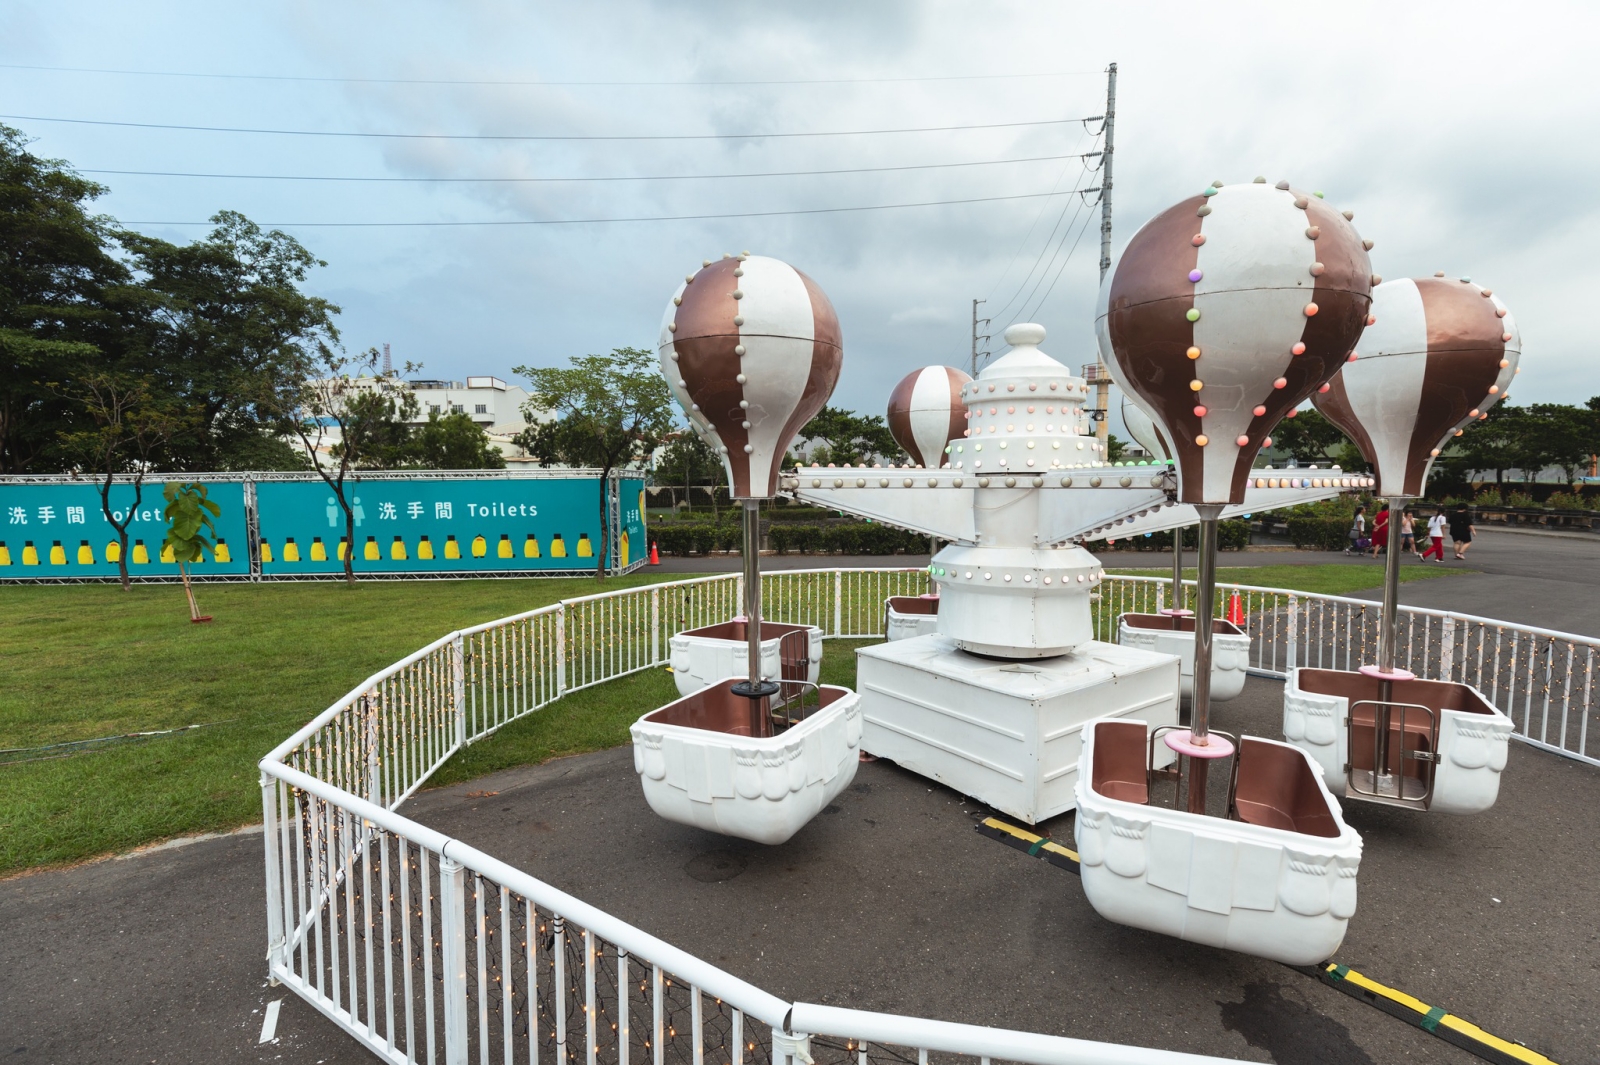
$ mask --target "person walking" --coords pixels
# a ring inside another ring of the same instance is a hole
[[[1387,548],[1390,513],[1388,505],[1386,503],[1375,516],[1371,541],[1371,558],[1376,559],[1381,551]]]
[[[1447,520],[1443,509],[1437,511],[1429,518],[1428,527],[1428,532],[1430,539],[1430,546],[1420,557],[1425,561],[1432,555],[1437,555],[1436,561],[1443,563],[1444,536],[1447,525]]]
[[[1351,526],[1348,532],[1350,546],[1345,549],[1345,554],[1360,553],[1363,549],[1363,541],[1365,537],[1365,505],[1358,505],[1355,510]]]
[[[1456,559],[1463,560],[1467,551],[1473,541],[1475,532],[1470,511],[1465,504],[1461,504],[1451,513],[1448,524]]]
[[[1409,510],[1402,513],[1400,536],[1400,550],[1419,556],[1415,543],[1413,515]]]

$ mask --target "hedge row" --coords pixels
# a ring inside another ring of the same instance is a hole
[[[771,548],[779,553],[838,553],[864,555],[889,555],[897,553],[925,553],[929,547],[926,537],[877,523],[863,522],[822,524],[772,523],[768,528],[767,539]],[[725,525],[677,523],[662,523],[649,526],[649,535],[664,555],[708,554],[712,551],[739,551],[742,546],[741,526],[734,524]]]
[[[1171,551],[1173,540],[1173,531],[1160,531],[1147,535],[1139,534],[1126,538],[1115,538],[1111,541],[1103,540],[1092,541],[1086,545],[1089,550],[1096,553],[1109,550],[1148,550]],[[1250,530],[1249,523],[1241,520],[1223,520],[1218,525],[1218,545],[1220,550],[1243,550],[1249,546]],[[1198,546],[1198,526],[1190,526],[1182,530],[1184,547],[1193,549]]]
[[[1291,516],[1286,521],[1287,536],[1297,548],[1307,548],[1325,550],[1342,550],[1350,545],[1349,532],[1353,518],[1333,518],[1302,516]]]

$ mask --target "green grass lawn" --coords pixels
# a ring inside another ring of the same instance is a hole
[[[208,728],[51,759],[0,765],[0,873],[120,851],[176,835],[233,828],[260,819],[257,760],[365,677],[454,629],[596,591],[592,578],[544,580],[508,579],[363,583],[352,589],[333,583],[215,584],[196,589],[202,609],[216,617],[210,625],[189,625],[182,591],[174,586],[22,586],[0,587],[0,656],[7,665],[0,691],[0,748],[20,748],[204,723]],[[623,743],[632,720],[675,695],[670,673],[654,669],[574,694],[461,753],[432,782],[458,782],[490,771]],[[1337,593],[1373,587],[1382,577],[1376,564],[1221,569],[1219,580]],[[832,683],[854,684],[854,641],[829,641],[823,679]],[[606,581],[609,590],[689,575],[636,574]],[[1463,572],[1406,567],[1406,579]]]

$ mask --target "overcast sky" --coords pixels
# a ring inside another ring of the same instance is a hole
[[[1600,24],[1594,5],[1355,4],[775,3],[129,4],[10,0],[0,21],[0,112],[20,116],[371,133],[578,135],[776,134],[1058,121],[996,129],[852,136],[631,141],[489,141],[297,136],[143,129],[0,118],[38,138],[33,150],[94,170],[357,177],[613,177],[867,168],[1047,158],[1041,161],[826,176],[570,183],[307,182],[104,174],[103,209],[136,228],[178,242],[205,234],[208,216],[227,207],[288,230],[328,263],[310,285],[342,306],[341,329],[351,350],[387,343],[433,378],[497,373],[624,345],[649,347],[674,284],[704,258],[744,250],[783,258],[810,274],[834,300],[845,332],[845,368],[834,402],[879,413],[898,378],[927,363],[967,364],[972,298],[987,298],[997,337],[1008,320],[1038,320],[1050,330],[1044,349],[1072,367],[1092,359],[1099,210],[1076,196],[1036,197],[1099,183],[1071,154],[1093,151],[1099,123],[1059,122],[1103,113],[1106,63],[1119,63],[1114,240],[1118,249],[1148,216],[1211,182],[1286,178],[1354,211],[1378,272],[1390,278],[1444,271],[1492,286],[1516,312],[1526,347],[1515,402],[1576,401],[1600,392],[1590,331],[1600,219],[1592,190],[1600,165],[1593,46]],[[1035,198],[833,214],[612,224],[317,228],[289,223],[516,221],[801,210],[1020,196]],[[272,76],[280,80],[173,77],[18,69],[18,65]],[[377,80],[522,82],[527,84],[393,84]]]

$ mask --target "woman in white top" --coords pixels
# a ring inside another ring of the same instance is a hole
[[[1443,563],[1444,538],[1447,521],[1444,511],[1438,510],[1430,517],[1428,523],[1428,532],[1430,539],[1430,545],[1421,557],[1424,562],[1432,555],[1437,555],[1436,561]]]

